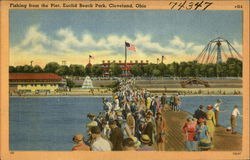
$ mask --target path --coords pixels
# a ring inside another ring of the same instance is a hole
[[[184,119],[189,115],[191,115],[188,113],[183,111],[179,112],[174,112],[169,109],[168,109],[163,113],[163,117],[166,119],[167,125],[166,143],[165,145],[166,151],[184,151],[185,149],[184,139],[184,135],[182,131],[182,127],[186,120]],[[214,146],[212,150],[217,151],[237,151],[241,150],[242,142],[242,135],[238,134],[232,134],[226,131],[226,129],[222,127],[216,127],[215,135],[214,140]]]

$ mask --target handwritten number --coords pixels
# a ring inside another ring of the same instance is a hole
[[[204,8],[201,10],[206,10],[207,8],[213,4],[213,2],[200,1],[196,3],[194,2],[189,2],[186,0],[182,2],[170,2],[169,5],[171,6],[171,10],[175,9],[180,10],[182,9],[191,10],[191,9],[196,10],[200,8]],[[196,8],[193,8],[194,7]]]
[[[196,6],[194,10],[196,10],[200,7],[202,7],[202,3],[205,1],[200,1],[202,2],[198,2],[194,5]]]
[[[184,1],[184,2],[179,4],[178,7],[179,5],[179,9],[178,10],[182,9],[186,3],[186,1]]]
[[[179,3],[175,2],[170,2],[169,5],[173,4],[172,8],[171,9],[171,10]]]
[[[208,5],[202,10],[206,10],[209,6],[213,4],[212,2],[205,2],[205,5]]]
[[[188,8],[186,7],[187,10],[191,10],[193,6],[194,3],[192,2],[190,2],[188,6],[190,7]]]

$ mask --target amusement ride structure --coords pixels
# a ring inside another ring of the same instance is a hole
[[[242,60],[242,56],[232,45],[229,41],[220,37],[217,38],[212,40],[211,40],[202,51],[195,60],[200,63],[204,63],[206,64],[211,63],[215,63],[219,64],[225,61],[229,58],[236,58]]]

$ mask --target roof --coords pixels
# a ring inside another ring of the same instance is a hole
[[[50,73],[10,73],[9,75],[9,79],[12,80],[62,80],[63,78],[57,75],[58,74]]]

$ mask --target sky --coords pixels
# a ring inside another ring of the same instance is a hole
[[[90,61],[94,64],[102,63],[102,60],[116,60],[120,60],[124,61],[124,42],[126,41],[136,46],[136,52],[128,51],[128,61],[133,60],[149,60],[149,62],[156,63],[157,58],[161,58],[162,54],[166,58],[164,62],[167,63],[194,60],[199,54],[209,41],[218,37],[222,37],[228,40],[241,54],[242,48],[242,11],[181,11],[159,10],[10,10],[10,65],[14,66],[28,64],[33,60],[33,65],[37,65],[44,66],[46,63],[54,61],[60,64],[65,60],[67,65],[74,64],[78,64],[87,65],[89,55],[95,58]]]

